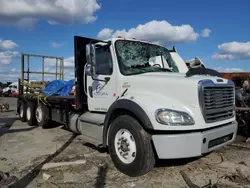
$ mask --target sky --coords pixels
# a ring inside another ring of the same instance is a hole
[[[195,57],[199,57],[207,67],[215,69],[222,72],[236,72],[243,71],[250,72],[250,0],[244,0],[237,1],[227,0],[214,1],[182,0],[176,0],[172,1],[160,0],[149,1],[141,0],[126,0],[120,1],[108,0],[0,0],[0,82],[15,81],[20,77],[21,53],[35,54],[64,57],[65,61],[65,80],[74,78],[74,48],[73,39],[74,35],[104,39],[118,36],[141,39],[161,44],[169,48],[176,47],[180,55],[185,60],[189,60]],[[35,58],[30,60],[31,70],[38,71],[42,71],[41,59]],[[54,61],[45,59],[45,71],[55,71]],[[34,79],[42,79],[40,78],[34,77]],[[50,76],[49,79],[55,79]]]

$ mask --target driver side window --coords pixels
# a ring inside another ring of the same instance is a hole
[[[95,70],[96,74],[103,75],[111,75],[113,71],[113,64],[111,55],[109,47],[105,46],[106,47],[100,47],[96,48],[96,63]]]

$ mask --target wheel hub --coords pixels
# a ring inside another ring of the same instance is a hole
[[[37,107],[36,112],[36,118],[38,122],[41,122],[42,118],[42,111],[40,107]]]
[[[27,113],[26,111],[27,115],[27,119],[30,120],[31,118],[31,110],[29,106],[27,109]]]
[[[122,152],[126,152],[129,151],[129,143],[126,141],[125,140],[123,136],[121,143],[120,141],[119,145],[120,143],[120,149]],[[118,147],[118,149],[119,149],[119,148]]]
[[[23,117],[23,106],[21,106],[20,109],[20,116]]]
[[[134,161],[136,154],[136,146],[135,141],[132,135],[128,130],[123,129],[118,131],[115,137],[115,147],[118,158],[123,162],[127,164],[131,163]]]

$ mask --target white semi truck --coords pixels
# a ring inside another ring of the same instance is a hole
[[[75,96],[49,96],[46,101],[51,105],[39,103],[27,94],[19,94],[18,111],[22,121],[27,121],[29,125],[49,126],[51,121],[63,123],[70,130],[83,136],[86,141],[98,147],[108,148],[112,160],[116,168],[123,173],[133,177],[145,174],[153,168],[157,158],[166,159],[188,158],[203,155],[221,147],[231,142],[235,139],[237,128],[235,117],[234,85],[231,81],[221,78],[217,72],[209,69],[188,69],[185,63],[174,50],[169,50],[162,46],[134,39],[114,38],[104,41],[77,36],[74,36],[75,49],[75,70],[76,92]]]
[[[18,90],[18,82],[14,82],[12,83],[6,87],[2,89],[2,95],[8,97],[12,96],[12,93],[16,93]]]

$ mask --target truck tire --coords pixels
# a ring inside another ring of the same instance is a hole
[[[33,102],[29,102],[27,103],[26,112],[26,116],[27,122],[29,126],[34,126],[36,124],[35,113],[35,103]]]
[[[136,119],[130,116],[126,115],[122,115],[115,119],[111,124],[108,137],[108,146],[111,158],[116,168],[123,173],[131,177],[141,176],[147,173],[154,167],[155,163],[155,159],[152,145],[150,135],[147,133],[145,131],[140,124]]]
[[[37,105],[35,113],[35,115],[38,126],[41,126],[43,128],[48,128],[49,126],[50,117],[49,114],[49,110],[47,106],[42,104],[38,104],[40,105]]]
[[[19,112],[19,117],[22,122],[25,122],[26,120],[26,102],[25,104],[22,100],[20,103]]]

